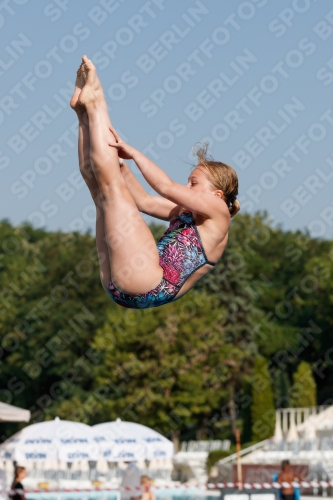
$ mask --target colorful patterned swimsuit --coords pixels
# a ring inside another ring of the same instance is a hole
[[[158,286],[148,292],[140,294],[131,294],[120,292],[110,280],[109,293],[114,301],[123,307],[139,309],[157,307],[173,301],[181,288],[184,284],[194,272],[206,264],[213,266],[216,264],[211,262],[207,259],[192,212],[187,212],[171,219],[170,226],[157,244],[160,259],[158,261],[164,272],[162,280]]]

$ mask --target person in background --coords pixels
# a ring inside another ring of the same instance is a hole
[[[144,475],[142,476],[141,477],[141,484],[143,492],[142,491],[142,496],[141,500],[156,500],[156,498],[155,494],[151,488],[151,480],[148,476]]]
[[[291,468],[289,460],[283,460],[281,466],[282,470],[278,477],[278,481],[280,484],[284,483],[288,483],[291,485],[285,488],[282,484],[281,491],[281,495],[283,500],[295,500],[295,488],[291,484],[296,478],[301,481],[305,481],[305,478],[299,474],[291,470]]]
[[[128,465],[123,477],[121,485],[123,489],[121,494],[122,498],[130,497],[131,500],[141,500],[141,473],[139,469],[134,462],[124,462]],[[124,488],[131,488],[131,490],[127,492]],[[137,493],[134,492],[137,491]]]
[[[27,475],[25,467],[19,466],[15,466],[13,483],[12,484],[11,489],[15,491],[10,495],[11,500],[26,500],[23,490],[24,488],[21,482]]]

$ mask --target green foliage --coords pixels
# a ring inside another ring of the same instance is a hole
[[[163,235],[167,228],[167,225],[157,224],[153,222],[149,225],[149,226],[152,233],[156,241],[158,241]]]
[[[273,432],[274,415],[267,423],[263,413],[255,415],[253,403],[249,408],[252,396],[265,409],[268,401],[273,412],[273,396],[264,399],[254,391],[254,362],[265,357],[266,372],[261,377],[268,382],[269,369],[274,388],[274,397],[278,406],[286,405],[285,395],[292,395],[293,404],[301,405],[301,382],[302,376],[312,391],[307,397],[308,404],[315,404],[315,389],[308,375],[297,375],[305,362],[312,366],[318,389],[318,403],[322,404],[330,397],[333,380],[332,346],[333,342],[333,243],[314,239],[303,233],[286,231],[271,225],[266,214],[253,215],[237,215],[233,222],[226,251],[220,262],[194,290],[175,303],[148,311],[125,310],[115,305],[101,287],[94,238],[88,234],[51,232],[25,225],[15,228],[7,221],[0,222],[0,387],[0,400],[32,410],[31,423],[58,416],[91,424],[120,417],[150,425],[170,436],[209,435],[216,439],[233,437],[230,423],[236,423],[243,428],[242,442],[250,440],[249,428],[254,429],[253,440],[262,439]],[[21,424],[2,424],[2,436],[12,434]],[[151,227],[156,240],[164,233],[166,226],[156,224]],[[293,391],[289,391],[288,373],[295,375]]]
[[[275,427],[275,409],[271,381],[267,361],[264,357],[258,356],[255,361],[252,383],[252,401],[251,408],[252,430],[252,439],[255,441],[261,441],[273,436]]]
[[[276,408],[288,408],[291,406],[290,395],[290,383],[288,378],[288,374],[284,371],[278,370],[275,376],[273,383],[275,402]]]
[[[301,361],[296,370],[293,377],[294,383],[291,389],[291,398],[292,406],[297,407],[310,407],[316,405],[316,384],[312,372],[310,364],[304,361]]]
[[[121,309],[109,312],[107,321],[102,328],[98,330],[92,346],[100,355],[101,363],[96,369],[96,384],[110,387],[111,394],[98,416],[102,419],[118,418],[140,421],[165,433],[193,424],[199,427],[205,415],[210,415],[213,408],[217,408],[226,396],[226,387],[228,379],[228,371],[221,367],[221,360],[229,359],[234,347],[225,341],[225,337],[219,328],[218,320],[221,316],[221,310],[213,297],[192,290],[184,299],[153,310],[138,311]]]
[[[209,452],[206,462],[206,468],[209,475],[210,472],[212,467],[220,460],[227,457],[232,454],[236,452],[236,450],[235,446],[231,446],[229,450],[216,450]]]
[[[245,269],[250,275],[249,285],[253,293],[253,305],[259,309],[261,314],[256,324],[256,340],[259,353],[268,358],[270,371],[275,391],[277,379],[281,371],[290,374],[302,360],[309,362],[313,367],[318,393],[317,404],[324,404],[326,400],[331,398],[331,387],[333,383],[333,363],[327,361],[332,349],[333,335],[333,322],[331,313],[333,304],[333,244],[331,240],[320,240],[311,238],[307,233],[284,231],[279,227],[271,227],[266,213],[257,213],[253,217],[247,214],[235,218],[230,237],[234,239],[245,262]],[[278,393],[274,398],[278,400]]]
[[[65,402],[88,397],[92,385],[94,364],[89,349],[95,330],[104,323],[105,311],[110,304],[107,295],[102,292],[99,280],[99,273],[94,241],[89,235],[49,233],[26,226],[15,228],[6,223],[0,224],[1,258],[0,278],[3,284],[2,299],[0,303],[1,359],[0,385],[3,389],[1,399],[5,402],[30,409],[32,413],[32,423],[57,416],[62,416],[60,409]],[[73,414],[71,419],[78,420],[82,416]],[[83,421],[89,421],[90,417],[88,413]]]

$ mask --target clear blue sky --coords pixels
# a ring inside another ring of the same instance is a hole
[[[106,93],[113,123],[120,133],[138,149],[143,150],[177,181],[185,183],[189,173],[190,152],[193,143],[209,140],[214,158],[231,164],[239,173],[240,189],[239,197],[244,211],[264,209],[286,229],[308,229],[312,235],[331,238],[333,223],[333,148],[332,143],[333,121],[333,6],[330,0],[226,0],[222,1],[168,0],[110,0],[90,1],[58,0],[38,2],[26,0],[8,0],[0,5],[1,50],[0,57],[1,97],[0,102],[1,145],[0,150],[1,199],[0,218],[8,218],[14,225],[29,219],[34,225],[53,230],[94,229],[94,212],[88,190],[79,182],[76,143],[75,115],[67,104],[81,56],[85,53],[94,60]]]

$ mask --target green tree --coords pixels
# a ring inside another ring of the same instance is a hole
[[[290,390],[292,406],[297,407],[310,407],[316,405],[316,384],[312,372],[311,365],[305,361],[301,361],[297,368],[296,372],[294,374],[293,379],[294,383]]]
[[[286,377],[302,360],[311,364],[318,388],[318,403],[323,404],[331,395],[333,380],[332,346],[333,340],[332,308],[333,304],[333,241],[315,239],[300,231],[287,231],[272,226],[266,213],[254,214],[239,214],[233,221],[227,248],[219,264],[194,290],[176,303],[146,312],[129,311],[116,306],[100,285],[94,238],[89,234],[50,232],[25,224],[15,228],[6,220],[0,222],[0,400],[32,410],[32,422],[58,416],[91,424],[119,416],[151,424],[175,436],[206,435],[218,438],[230,438],[230,420],[240,426],[242,417],[244,433],[250,420],[246,414],[250,400],[246,385],[253,377],[253,362],[259,354],[267,358],[274,388],[276,402],[288,390]],[[11,435],[21,424],[2,424],[2,435]],[[152,224],[153,235],[158,239],[166,227]],[[262,415],[256,433],[263,433],[267,415]],[[112,352],[113,340],[121,353]],[[124,395],[127,407],[121,402]]]
[[[275,404],[277,408],[288,408],[291,406],[290,395],[290,383],[288,378],[288,374],[284,371],[278,370],[273,382],[274,395],[275,399]]]
[[[239,393],[243,391],[243,386],[253,367],[253,363],[257,350],[255,327],[259,311],[255,308],[250,282],[250,277],[246,271],[246,264],[236,242],[231,237],[222,259],[208,275],[200,282],[200,287],[209,294],[214,296],[222,310],[228,312],[219,318],[220,328],[224,335],[225,340],[233,346],[230,357],[225,360],[225,369],[228,375],[228,393],[229,415],[232,433],[235,434],[236,422],[239,412]],[[227,413],[224,412],[224,419]]]
[[[223,312],[214,298],[205,294],[192,291],[179,301],[151,310],[128,310],[119,308],[109,312],[107,322],[98,331],[93,344],[94,349],[101,354],[101,362],[96,368],[96,387],[103,385],[110,387],[110,396],[105,401],[103,409],[97,416],[102,420],[120,417],[125,420],[139,421],[164,433],[171,435],[175,439],[189,426],[202,427],[214,409],[218,409],[226,399],[229,372],[227,362],[233,352],[233,346],[226,341],[226,337],[220,326],[220,319]]]
[[[261,441],[271,437],[274,435],[275,423],[275,410],[272,386],[267,361],[264,357],[258,356],[255,361],[252,383],[252,402],[251,407],[252,429],[252,441]]]
[[[302,287],[303,291],[302,295],[303,303],[299,304],[299,316],[308,326],[306,330],[301,330],[304,344],[304,348],[299,357],[298,361],[302,360],[308,362],[312,366],[313,372],[317,385],[317,404],[324,404],[328,400],[331,405],[332,392],[331,388],[333,383],[333,364],[331,360],[333,340],[333,317],[332,313],[333,307],[333,241],[325,241],[326,248],[317,248],[317,254],[307,261],[304,271],[304,277],[302,283]]]
[[[4,221],[0,226],[1,281],[4,285],[1,304],[1,369],[0,374],[1,400],[31,410],[32,416],[31,423],[52,418],[56,415],[62,416],[61,405],[68,401],[76,400],[81,403],[89,397],[95,360],[89,348],[95,329],[102,325],[107,308],[111,302],[101,288],[94,240],[90,235],[55,233],[49,233],[26,225],[14,228]],[[82,420],[82,415],[73,413],[65,415],[73,420]],[[89,422],[91,415],[87,411],[83,420]],[[6,425],[4,431],[12,431],[13,426]]]
[[[237,410],[240,410],[243,420],[243,433],[242,440],[247,442],[251,440],[249,427],[251,423],[249,411],[246,385],[252,375],[255,357],[259,354],[271,358],[288,343],[296,350],[300,342],[295,335],[297,328],[291,326],[287,323],[277,322],[272,312],[278,302],[284,300],[284,290],[275,274],[277,268],[282,265],[281,249],[284,233],[280,230],[272,230],[265,214],[256,214],[254,217],[246,214],[236,217],[233,221],[228,244],[221,260],[211,273],[200,283],[209,294],[213,294],[221,306],[228,311],[228,315],[224,317],[221,325],[226,333],[228,341],[232,343],[235,351],[240,350],[242,354],[234,364],[232,358],[229,362],[229,390],[230,414],[233,432],[236,424]],[[243,400],[241,404],[237,403],[235,408],[234,399]],[[285,273],[283,277],[291,279],[291,274]],[[272,253],[268,259],[266,253]],[[241,391],[243,396],[239,397]]]

